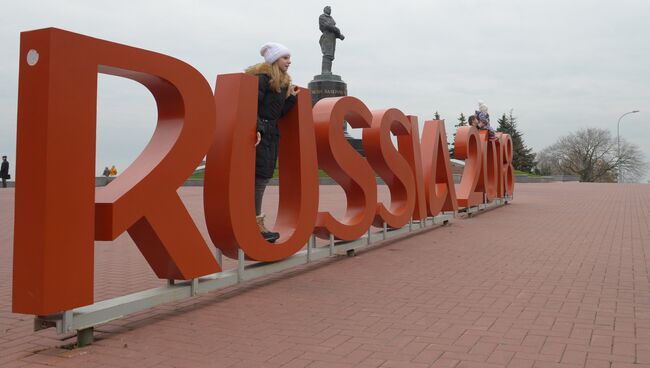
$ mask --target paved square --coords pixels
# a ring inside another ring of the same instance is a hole
[[[11,314],[11,268],[13,213],[13,188],[0,191],[0,367],[34,366],[105,367],[568,367],[650,367],[650,280],[646,252],[650,250],[650,185],[555,183],[547,184],[517,184],[513,203],[468,219],[456,219],[449,225],[348,257],[330,259],[222,291],[162,306],[97,327],[95,344],[75,351],[56,348],[76,341],[72,335],[57,335],[53,329],[33,333],[31,316]],[[95,299],[99,300],[161,285],[128,237],[124,235],[114,242],[96,242]],[[208,238],[203,219],[201,188],[180,188],[180,192],[202,233]],[[340,210],[341,192],[329,185],[322,189],[322,206]],[[278,188],[270,188],[265,209],[270,215]]]

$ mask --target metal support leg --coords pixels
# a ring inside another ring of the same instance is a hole
[[[218,263],[221,269],[223,266],[223,259],[221,250],[218,248],[216,248],[215,252],[215,256]]]
[[[383,240],[386,240],[387,238],[387,224],[385,221],[383,224],[382,236],[383,234]]]
[[[333,234],[329,234],[329,250],[330,256],[333,256],[334,254],[334,236]]]
[[[238,250],[238,268],[237,270],[238,282],[243,282],[244,271],[245,263],[245,256],[243,250],[239,249]]]
[[[92,344],[94,341],[94,327],[90,327],[80,330],[77,331],[77,347],[83,347]]]
[[[413,220],[411,219],[413,218],[409,219],[409,223],[408,224],[409,228],[409,232],[412,232]]]
[[[63,312],[62,319],[62,331],[63,333],[68,332],[72,330],[73,317],[74,315],[72,310],[68,310]]]
[[[372,228],[368,228],[367,235],[367,245],[371,245],[372,241],[371,236],[372,236],[371,229]]]
[[[193,278],[191,281],[191,289],[190,291],[192,296],[194,296],[198,294],[199,282],[199,278]]]
[[[307,245],[307,262],[311,262],[311,258],[312,250],[315,246],[315,235],[311,235],[309,238]]]

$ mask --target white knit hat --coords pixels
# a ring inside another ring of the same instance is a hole
[[[269,42],[262,46],[260,51],[260,55],[264,57],[265,61],[269,64],[273,64],[276,60],[284,56],[290,56],[290,50],[285,46],[279,43]]]
[[[488,112],[488,108],[484,101],[482,100],[478,100],[479,111],[486,113]]]

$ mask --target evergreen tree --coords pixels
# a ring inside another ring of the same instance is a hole
[[[512,109],[507,116],[505,112],[500,119],[496,122],[500,125],[496,131],[509,134],[512,139],[513,147],[513,165],[516,170],[531,172],[535,166],[535,155],[532,151],[532,149],[525,146],[523,139],[523,134],[517,130],[517,119],[513,116]]]
[[[461,111],[459,118],[456,120],[458,120],[458,124],[455,125],[456,128],[467,125],[467,120],[464,114]]]
[[[454,147],[454,143],[456,135],[456,132],[459,127],[466,126],[468,125],[467,120],[464,114],[461,112],[459,117],[457,118],[458,122],[454,127],[454,131],[452,141],[451,143],[448,143],[449,148],[450,158],[454,158],[455,152]]]

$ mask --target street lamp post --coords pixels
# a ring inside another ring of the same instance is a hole
[[[625,116],[629,114],[637,113],[640,111],[638,110],[632,110],[634,111],[627,112],[620,116],[618,120],[617,127],[617,160],[618,164],[617,166],[618,168],[617,183],[621,183],[622,170],[620,164],[620,125],[621,119]]]

